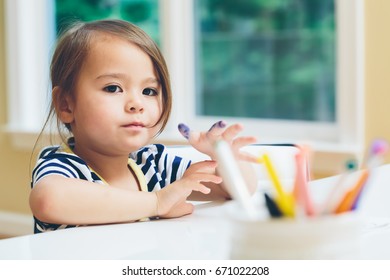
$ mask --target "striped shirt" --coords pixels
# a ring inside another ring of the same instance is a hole
[[[130,153],[128,165],[134,172],[141,186],[141,190],[150,192],[157,191],[161,189],[182,177],[185,171],[190,166],[191,161],[168,153],[166,146],[159,144],[153,144],[142,148],[136,152]],[[46,176],[55,174],[70,178],[75,178],[106,185],[103,178],[89,167],[84,160],[72,152],[74,145],[70,140],[67,146],[53,146],[47,147],[40,152],[39,158],[32,174],[32,181],[31,185],[32,189],[37,183],[37,182]],[[34,217],[34,233],[38,233],[60,229],[79,226],[77,225],[66,225],[46,223]]]

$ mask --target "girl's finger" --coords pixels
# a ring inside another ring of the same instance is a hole
[[[178,125],[178,129],[179,131],[182,135],[184,137],[188,140],[191,145],[194,145],[194,143],[198,142],[200,137],[200,133],[192,130],[185,124],[183,123],[181,123]]]
[[[235,124],[230,126],[223,132],[222,136],[224,140],[230,143],[237,135],[239,133],[242,131],[243,127],[241,124]]]
[[[194,209],[194,205],[188,202],[186,202],[182,204],[180,208],[181,212],[182,213],[178,213],[182,215],[187,215],[193,213]]]
[[[197,186],[204,190],[203,188],[209,189],[200,183],[209,182],[219,184],[222,182],[222,178],[221,177],[214,174],[200,173],[190,174],[190,180],[195,181],[200,184]],[[194,190],[201,191],[200,189],[192,189]],[[194,184],[197,185],[199,184]]]
[[[194,163],[193,162],[189,168],[191,168],[191,172],[198,172],[211,173],[215,172],[215,170],[217,166],[217,162],[212,160],[205,160],[207,161],[202,161]]]
[[[212,125],[211,127],[207,133],[208,136],[215,137],[221,135],[221,134],[225,128],[226,127],[226,123],[225,122],[221,120]]]
[[[179,131],[182,135],[184,137],[188,140],[190,137],[190,128],[186,125],[182,123],[181,122],[178,126],[178,129]]]
[[[182,202],[173,206],[169,213],[165,215],[160,216],[166,218],[174,218],[179,217],[190,214],[193,212],[194,208],[193,204],[186,202]]]
[[[204,194],[209,194],[211,192],[210,188],[209,188],[204,185],[200,183],[196,184],[194,184],[192,188],[193,191],[197,191],[200,192]]]
[[[243,137],[239,137],[235,138],[233,142],[232,143],[232,148],[235,150],[237,150],[248,145],[256,143],[257,141],[256,137],[250,136],[241,136]]]
[[[255,155],[245,152],[240,151],[238,155],[238,159],[240,160],[249,162],[254,163],[258,163],[258,157],[255,156]]]

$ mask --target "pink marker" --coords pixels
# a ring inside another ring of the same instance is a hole
[[[301,147],[298,152],[295,156],[296,166],[296,174],[293,193],[295,198],[297,207],[302,207],[302,208],[307,216],[315,216],[315,211],[313,203],[309,193],[308,187],[307,176],[307,171],[304,167],[306,164],[305,158],[305,154]]]

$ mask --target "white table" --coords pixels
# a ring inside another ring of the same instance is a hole
[[[146,222],[83,227],[55,231],[48,233],[11,238],[0,241],[0,259],[78,259],[183,259],[187,260],[196,259],[201,260],[228,259],[230,249],[228,216],[226,212],[229,202],[212,202],[197,205],[192,215],[175,219]],[[390,259],[390,164],[375,169],[370,184],[360,209],[366,220],[362,233],[362,246],[361,255],[356,258],[369,259]],[[327,186],[335,183],[338,178],[332,177],[311,182],[312,189],[316,191],[316,199],[320,199],[327,191]]]

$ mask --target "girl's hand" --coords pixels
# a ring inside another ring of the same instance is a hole
[[[182,178],[167,186],[156,193],[157,199],[157,208],[158,216],[164,218],[171,218],[178,217],[193,213],[193,204],[186,202],[187,198],[193,191],[197,191],[207,195],[211,190],[202,184],[208,182],[219,184],[222,182],[222,178],[214,174],[217,165],[215,161],[204,161],[202,162],[194,163],[187,169]]]
[[[194,148],[203,153],[209,155],[212,159],[216,159],[214,151],[214,147],[215,143],[219,140],[223,140],[227,142],[231,145],[232,150],[238,160],[243,160],[251,162],[256,163],[257,161],[256,157],[247,153],[240,151],[241,148],[247,145],[255,143],[257,141],[255,137],[249,136],[236,137],[243,130],[243,126],[240,124],[234,124],[227,127],[225,121],[219,121],[212,126],[207,132],[199,132],[191,131],[187,125],[183,124],[179,124],[178,128],[180,132],[189,142]]]

